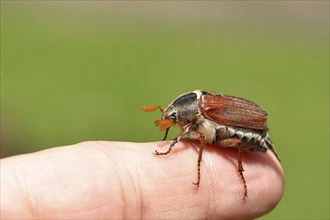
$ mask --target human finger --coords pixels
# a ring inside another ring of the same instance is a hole
[[[244,173],[249,192],[249,197],[242,201],[243,187],[236,169],[236,154],[232,150],[217,148],[211,145],[205,146],[201,168],[202,177],[199,189],[191,183],[196,180],[197,151],[198,142],[184,140],[175,146],[171,154],[164,156],[155,156],[150,153],[154,150],[167,150],[168,142],[142,143],[114,142],[86,142],[70,146],[55,148],[31,154],[23,155],[1,160],[1,187],[6,190],[1,190],[1,198],[2,202],[1,213],[1,218],[85,219],[89,218],[136,219],[144,218],[148,219],[201,218],[254,218],[270,211],[279,201],[283,192],[284,179],[282,170],[279,164],[271,154],[247,152],[243,155]]]

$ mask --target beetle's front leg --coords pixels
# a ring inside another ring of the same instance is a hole
[[[157,155],[166,155],[170,153],[174,145],[179,142],[184,135],[190,131],[191,127],[191,125],[189,124],[183,127],[181,132],[173,141],[170,145],[169,149],[165,152],[158,152],[156,149],[155,152],[152,154]]]

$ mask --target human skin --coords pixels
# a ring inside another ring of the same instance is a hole
[[[1,159],[1,219],[176,219],[252,219],[271,211],[281,199],[284,188],[284,175],[280,164],[270,150],[266,153],[256,152],[243,152],[243,158],[244,174],[248,189],[248,197],[243,201],[244,190],[242,181],[237,172],[237,150],[220,148],[212,145],[205,145],[201,166],[201,180],[199,188],[192,184],[197,178],[198,141],[182,140],[173,149],[170,154],[163,156],[157,156],[152,154],[156,149],[160,152],[167,151],[170,141],[147,143],[113,142],[101,141],[84,142],[70,146],[58,147],[34,153]]]

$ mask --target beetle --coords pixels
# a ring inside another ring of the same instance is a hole
[[[200,166],[202,158],[203,149],[205,144],[213,144],[217,146],[237,149],[238,153],[238,161],[237,168],[244,187],[244,200],[248,195],[247,185],[243,173],[244,170],[242,162],[242,151],[254,151],[265,152],[270,149],[280,161],[273,144],[268,134],[267,121],[268,114],[258,105],[251,101],[238,97],[207,91],[196,90],[185,93],[179,96],[170,103],[168,107],[164,109],[159,106],[141,106],[142,110],[149,112],[159,109],[163,114],[160,120],[154,122],[156,126],[159,126],[162,131],[166,131],[163,140],[166,140],[169,130],[172,126],[177,125],[181,128],[181,132],[173,141],[166,152],[159,152],[155,150],[154,155],[166,155],[170,153],[174,145],[179,142],[182,137],[187,134],[190,139],[198,139],[200,142],[197,166],[197,181],[192,184],[199,186],[201,177],[200,172]]]

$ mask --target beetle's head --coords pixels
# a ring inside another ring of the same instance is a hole
[[[142,110],[149,112],[154,111],[158,109],[163,112],[162,118],[159,120],[155,120],[155,124],[160,127],[161,130],[167,130],[172,126],[177,124],[182,127],[183,126],[191,122],[191,121],[199,112],[197,102],[197,98],[198,96],[196,92],[190,92],[185,94],[184,94],[175,99],[167,108],[163,109],[159,106],[144,106],[143,105]]]

